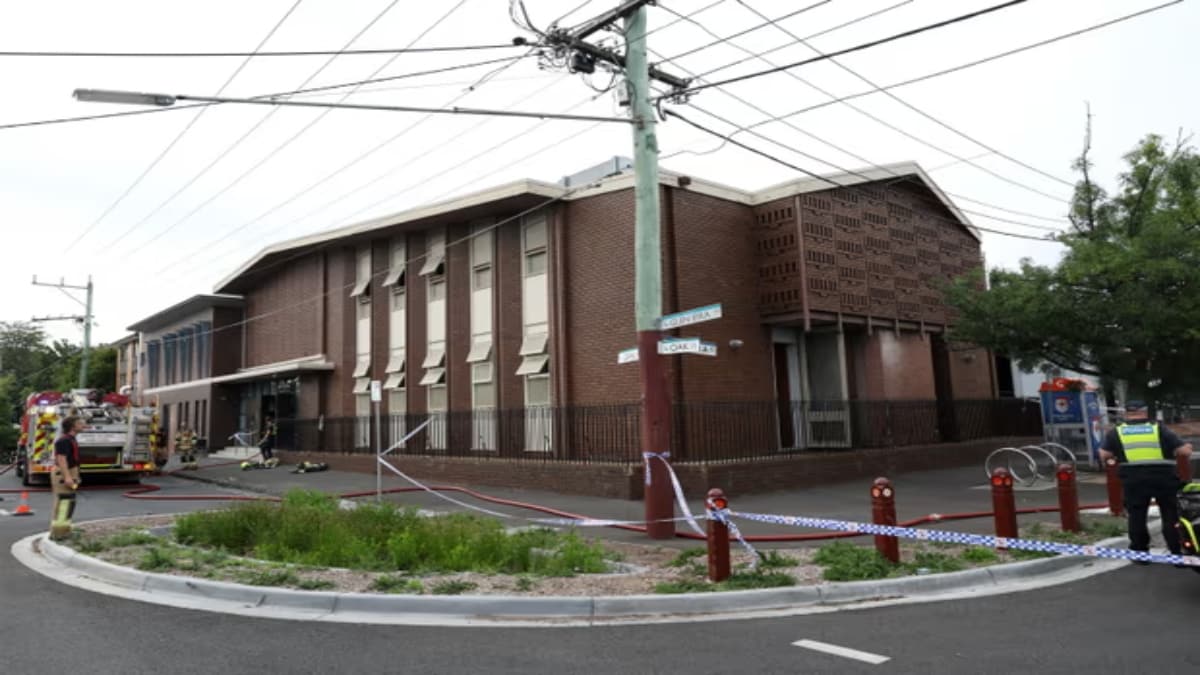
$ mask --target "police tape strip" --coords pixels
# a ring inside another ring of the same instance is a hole
[[[658,453],[647,452],[643,454],[646,486],[650,486],[652,473],[650,463],[653,459],[657,459],[665,465],[669,475],[676,500],[684,515],[683,519],[695,533],[702,537],[707,537],[706,532],[701,528],[689,507],[680,482],[669,461],[670,451]]]
[[[761,561],[761,556],[753,546],[746,541],[737,525],[729,517],[731,512],[727,509],[716,508],[716,506],[709,504],[708,516],[711,520],[725,524],[729,531],[750,555],[752,559],[751,564],[751,569],[756,569]]]
[[[529,518],[505,513],[473,505],[445,494],[426,485],[406,474],[382,457],[377,455],[378,462],[404,480],[417,487],[443,500],[469,510],[478,512],[503,519],[518,520],[550,526],[575,527],[607,527],[625,525],[644,525],[650,522],[678,522],[687,520],[691,516],[652,521],[598,519],[586,518]]]
[[[730,512],[728,516],[760,522],[795,527],[803,527],[875,535],[881,535],[922,541],[1024,550],[1050,553],[1190,566],[1200,566],[1200,557],[1153,553],[1087,545],[1071,544],[939,530],[932,530],[830,519],[740,512]]]

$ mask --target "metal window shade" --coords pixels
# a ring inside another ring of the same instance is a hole
[[[543,374],[548,372],[549,355],[533,355],[524,357],[522,362],[516,373],[517,376],[525,376]]]
[[[419,272],[420,276],[440,275],[444,270],[444,263],[445,255],[443,250],[439,252],[432,252],[427,256],[424,264]]]
[[[402,372],[398,373],[394,373],[390,374],[384,384],[384,389],[395,390],[404,388],[406,375]]]
[[[394,354],[390,357],[384,372],[391,374],[404,371],[406,358],[402,352],[401,354]]]
[[[475,363],[486,360],[490,357],[492,344],[490,338],[477,338],[473,341],[472,346],[467,358],[467,363]]]
[[[431,346],[422,365],[423,368],[428,369],[441,367],[444,365],[445,353],[445,348],[432,348]]]
[[[524,357],[542,354],[546,352],[548,341],[548,334],[543,333],[526,335],[523,340],[520,348],[519,355]]]
[[[362,356],[357,360],[355,369],[351,377],[359,378],[364,377],[368,374],[370,367],[370,356]]]
[[[355,385],[352,393],[357,394],[369,394],[370,390],[370,378],[357,378],[355,381]]]
[[[350,293],[350,297],[361,297],[365,296],[370,284],[371,278],[370,276],[357,282]]]
[[[419,383],[422,386],[430,386],[444,383],[445,379],[445,368],[439,368],[431,368],[427,370]]]
[[[385,287],[398,286],[404,286],[405,267],[401,266],[401,267],[391,269],[385,278],[382,284]]]

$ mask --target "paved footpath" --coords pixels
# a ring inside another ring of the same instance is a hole
[[[981,465],[891,476],[896,490],[898,518],[903,521],[929,515],[991,510],[991,495]],[[865,479],[816,487],[731,498],[731,507],[736,511],[785,515],[798,515],[870,521],[870,480]],[[295,474],[287,464],[270,470],[241,470],[237,465],[211,466],[222,460],[204,460],[210,468],[178,473],[177,477],[216,482],[248,490],[279,495],[296,488],[313,489],[335,494],[375,491],[375,475],[331,470],[318,473]],[[515,489],[480,486],[465,486],[491,497],[539,505],[599,519],[640,520],[644,517],[641,501],[559,494],[549,490]],[[440,511],[456,511],[464,508],[426,492],[385,495],[390,501]],[[1017,507],[1057,506],[1057,490],[1051,483],[1036,488],[1016,492]],[[1080,503],[1104,503],[1106,494],[1102,474],[1080,472]],[[522,517],[545,517],[537,512],[477,500],[452,491],[448,495],[472,505]],[[994,531],[990,517],[924,526],[968,532],[989,533]],[[740,525],[745,534],[789,534],[813,531],[744,521]],[[646,542],[645,535],[611,528],[598,528],[595,534],[611,539]],[[413,487],[395,475],[384,474],[383,488]],[[1020,522],[1057,521],[1057,513],[1023,515]],[[703,516],[702,495],[687,495],[693,514]],[[695,542],[680,538],[665,544],[681,547],[696,546]],[[812,543],[771,544],[773,546],[812,545]],[[396,458],[397,467],[404,471],[403,458]],[[687,531],[687,524],[678,523],[677,531]]]

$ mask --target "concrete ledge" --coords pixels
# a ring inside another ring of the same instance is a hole
[[[901,602],[924,602],[1001,593],[1066,582],[1119,567],[1123,562],[1076,556],[1061,556],[947,573],[889,579],[743,591],[664,595],[575,597],[419,596],[307,591],[255,586],[134,570],[102,561],[37,535],[14,544],[13,552],[22,562],[44,574],[72,584],[71,580],[55,576],[66,570],[109,587],[88,589],[178,607],[273,618],[429,625],[593,625],[705,620],[810,613]],[[1120,545],[1124,537],[1097,543],[1101,546]],[[32,555],[42,560],[37,564],[25,559]],[[35,540],[42,555],[36,556]]]

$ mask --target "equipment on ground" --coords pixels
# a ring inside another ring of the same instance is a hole
[[[276,458],[271,458],[264,461],[254,460],[246,460],[241,463],[240,468],[244,471],[254,469],[272,469],[279,465],[279,460]]]
[[[329,467],[328,463],[318,462],[313,462],[301,461],[291,473],[309,473],[327,471]]]
[[[79,448],[81,474],[108,474],[140,476],[154,471],[154,453],[164,444],[158,428],[159,420],[157,410],[152,406],[134,406],[127,396],[112,393],[102,396],[97,389],[74,389],[67,392],[49,391],[34,393],[27,398],[21,420],[21,432],[17,456],[17,472],[26,487],[38,482],[48,484],[50,473],[54,466],[54,442],[61,432],[61,421],[68,416],[79,416],[85,423],[85,427],[76,437]]]

